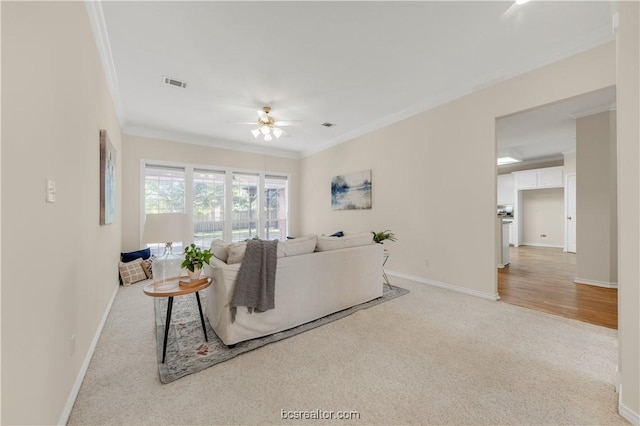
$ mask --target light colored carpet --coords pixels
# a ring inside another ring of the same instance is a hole
[[[172,319],[167,340],[166,361],[162,363],[163,346],[168,298],[155,298],[156,332],[156,340],[160,381],[164,383],[168,383],[233,358],[271,343],[286,339],[343,318],[360,310],[372,307],[408,293],[408,290],[383,284],[383,296],[284,331],[238,343],[228,348],[217,336],[206,318],[204,307],[206,303],[206,292],[201,292],[200,297],[202,301],[208,340],[205,342],[196,299],[193,295],[175,298],[173,305]]]
[[[120,288],[69,420],[69,424],[455,424],[627,424],[617,413],[617,397],[613,383],[617,357],[617,331],[498,302],[493,302],[442,289],[397,279],[391,283],[411,290],[409,294],[285,340],[261,348],[169,384],[160,384],[157,370],[153,300],[142,293],[142,284]],[[282,420],[282,410],[358,410],[360,420]]]

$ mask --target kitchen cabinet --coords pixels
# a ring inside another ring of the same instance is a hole
[[[514,176],[510,173],[506,174],[498,175],[497,180],[497,205],[512,205],[514,202]]]
[[[564,178],[562,165],[557,167],[553,167],[540,169],[536,169],[519,172],[513,172],[515,183],[516,190],[523,190],[545,188],[551,188],[562,187],[564,186],[563,182]]]
[[[550,167],[552,168],[538,169],[538,187],[542,188],[563,187],[563,167]]]

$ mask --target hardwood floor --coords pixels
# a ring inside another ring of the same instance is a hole
[[[573,283],[576,273],[576,254],[564,253],[562,249],[524,246],[510,248],[511,263],[503,269],[498,269],[498,291],[501,301],[606,327],[617,329],[617,290]]]

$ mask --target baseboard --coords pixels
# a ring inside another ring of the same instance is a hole
[[[389,270],[385,270],[386,274],[392,276],[405,279],[416,282],[437,287],[447,289],[481,298],[496,301],[500,299],[500,297],[497,293],[493,294],[481,292],[456,285],[444,283],[437,281]]]
[[[574,279],[574,283],[579,284],[591,285],[594,286],[608,288],[613,288],[617,289],[618,288],[618,284],[616,283],[606,282],[594,280],[579,278],[577,277]]]
[[[636,413],[621,402],[622,394],[622,386],[620,386],[619,398],[618,407],[618,411],[619,415],[625,419],[630,423],[635,426],[640,426],[640,414]]]
[[[79,372],[73,387],[70,393],[63,411],[58,422],[58,425],[66,425],[83,381],[100,336],[109,314],[119,288],[119,283],[115,289],[100,322],[85,358]]]
[[[544,247],[551,248],[563,248],[564,250],[564,245],[545,244],[539,243],[531,243],[526,242],[519,244],[522,246]]]

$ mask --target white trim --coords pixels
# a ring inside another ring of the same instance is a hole
[[[112,54],[108,33],[104,16],[100,1],[92,0],[85,0],[85,4],[96,45],[100,58],[109,90],[110,91],[114,107],[121,129],[126,124],[125,120],[124,109],[117,76]]]
[[[481,292],[456,285],[444,283],[437,281],[402,273],[385,269],[386,274],[393,276],[436,287],[447,289],[477,297],[494,301],[501,299],[498,293],[493,294]]]
[[[528,246],[539,247],[556,248],[560,248],[564,249],[564,246],[562,245],[552,244],[532,243],[524,242],[519,244],[522,246]]]
[[[640,426],[640,414],[635,412],[621,402],[622,398],[622,387],[620,384],[618,403],[618,411],[619,415],[625,419],[630,423],[635,426]]]
[[[621,377],[619,369],[619,366],[616,366],[615,374],[614,376],[614,380],[616,391],[616,393],[620,394],[621,386]]]
[[[57,425],[66,425],[84,379],[97,344],[111,309],[119,288],[119,284],[116,284],[115,289],[99,324],[83,363],[79,371],[64,408]]]
[[[618,288],[618,283],[606,282],[595,280],[585,279],[577,277],[574,279],[574,283],[579,284],[591,285],[594,286],[608,288]]]

